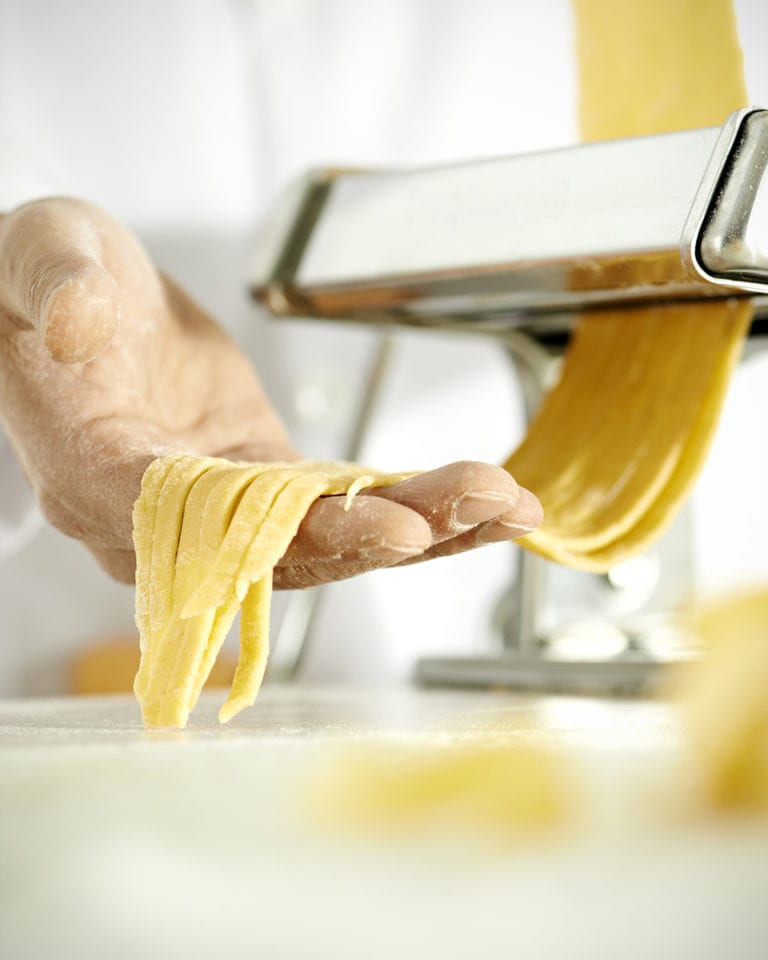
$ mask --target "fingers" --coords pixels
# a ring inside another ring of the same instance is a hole
[[[313,503],[295,537],[275,571],[274,583],[278,589],[298,589],[352,577],[371,570],[457,554],[486,544],[514,539],[532,531],[542,520],[542,507],[534,495],[520,486],[503,469],[487,464],[458,462],[387,488],[380,488],[355,498],[346,510],[345,497],[324,497]],[[90,547],[105,570],[118,581],[132,583],[136,558],[131,550]]]
[[[298,588],[350,577],[373,569],[454,554],[488,543],[513,539],[529,532],[541,522],[542,512],[539,502],[530,492],[519,487],[511,476],[501,468],[488,464],[461,461],[418,476],[390,487],[378,488],[355,498],[347,512],[343,497],[323,498],[314,504],[275,572],[275,585],[280,588]]]
[[[514,540],[531,532],[542,522],[543,512],[540,502],[531,492],[520,486],[520,494],[513,510],[477,526],[464,533],[435,544],[418,557],[404,559],[403,564],[453,555],[493,543]]]
[[[429,524],[434,544],[464,534],[480,524],[514,510],[521,490],[510,474],[502,468],[489,464],[471,461],[460,461],[416,476],[399,484],[369,491],[371,496],[394,501],[419,513]]]
[[[17,323],[36,329],[52,357],[61,363],[81,363],[94,359],[109,345],[117,329],[120,311],[120,293],[114,278],[101,262],[98,232],[87,204],[64,199],[51,199],[24,205],[0,220],[0,305]]]
[[[494,465],[469,461],[461,461],[416,477],[395,486],[373,490],[370,495],[393,499],[428,518],[434,543],[418,557],[404,558],[400,565],[456,554],[495,542],[508,541],[528,534],[542,522],[543,512],[540,502],[531,492],[519,486],[507,471]]]

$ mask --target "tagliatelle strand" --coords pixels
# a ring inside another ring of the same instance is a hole
[[[414,474],[377,474],[352,464],[302,461],[270,464],[239,464],[220,459],[176,456],[154,461],[146,471],[134,513],[134,542],[137,554],[137,623],[141,636],[142,660],[134,686],[146,726],[184,727],[241,605],[241,654],[230,695],[219,716],[224,723],[254,701],[263,677],[269,648],[269,616],[273,568],[285,552],[312,503],[322,495],[346,495],[347,501],[366,486],[394,484]]]

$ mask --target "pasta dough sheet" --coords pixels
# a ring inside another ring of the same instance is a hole
[[[603,572],[647,547],[666,530],[691,490],[709,449],[730,379],[751,320],[751,304],[739,301],[606,312],[581,320],[558,386],[547,396],[523,443],[504,465],[520,483],[536,492],[544,507],[544,524],[518,543],[548,559],[582,570]]]
[[[273,568],[286,550],[311,504],[320,496],[345,494],[349,501],[362,488],[392,484],[414,474],[378,474],[354,464],[315,462],[240,464],[218,459],[178,455],[156,459],[146,471],[134,510],[134,542],[136,553],[136,622],[140,633],[141,662],[134,686],[145,724],[154,727],[185,726],[235,617],[241,609],[240,655],[229,696],[218,717],[224,723],[254,702],[264,674],[269,646],[269,618]]]
[[[581,320],[565,360],[561,380],[545,399],[521,446],[504,464],[517,480],[538,494],[544,508],[544,524],[519,544],[551,560],[582,570],[604,572],[648,546],[665,531],[690,492],[710,446],[730,377],[752,317],[749,301],[709,301],[613,311],[596,311]],[[741,54],[730,0],[574,0],[580,91],[580,126],[584,141],[660,133],[692,127],[718,125],[747,102]]]
[[[584,141],[640,136],[717,125],[747,103],[747,89],[732,0],[573,0],[577,41],[577,64],[580,96],[579,117],[581,136]]]
[[[732,370],[751,319],[750,303],[725,301],[630,310],[587,316],[577,331],[558,387],[547,397],[522,446],[506,464],[519,481],[539,494],[545,510],[545,523],[523,542],[530,549],[579,569],[604,571],[647,545],[663,532],[690,490],[709,447]],[[581,132],[585,140],[644,135],[719,124],[748,101],[731,0],[574,0],[578,47]],[[707,655],[683,675],[680,692],[694,781],[692,804],[716,811],[768,811],[768,594],[757,592],[710,609],[697,624]]]

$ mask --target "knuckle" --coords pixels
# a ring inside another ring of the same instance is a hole
[[[476,461],[465,460],[458,461],[453,465],[456,477],[462,484],[473,485],[484,479],[490,474],[495,477],[499,469],[494,465]]]
[[[284,590],[307,589],[318,586],[328,582],[328,577],[324,576],[320,569],[320,565],[316,564],[293,563],[289,565],[280,565],[274,569],[274,587],[278,590]]]
[[[49,225],[63,217],[70,218],[90,218],[99,213],[101,208],[88,201],[73,197],[65,196],[51,196],[26,203],[16,208],[13,215],[18,223],[37,228]]]
[[[503,468],[494,464],[477,461],[459,461],[453,465],[454,472],[453,480],[459,490],[499,490],[514,496],[518,489],[518,484],[510,474]]]
[[[89,261],[89,231],[82,229],[83,222],[92,218],[83,201],[56,200],[37,201],[19,208],[9,216],[4,246],[4,269],[9,280],[16,306],[29,320],[36,323],[41,317],[50,294],[79,268]]]

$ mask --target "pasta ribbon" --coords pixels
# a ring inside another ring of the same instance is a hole
[[[665,530],[689,492],[708,449],[751,314],[748,302],[722,300],[591,313],[583,318],[571,344],[558,385],[548,394],[524,441],[504,466],[542,499],[546,521],[520,544],[552,560],[583,570],[604,571],[646,547]],[[241,653],[231,693],[219,716],[225,722],[254,701],[266,666],[272,573],[312,503],[325,494],[353,496],[363,487],[393,483],[410,475],[382,475],[352,464],[307,462],[240,465],[217,459],[179,455],[155,460],[146,471],[134,513],[134,538],[137,560],[136,617],[143,655],[134,688],[149,726],[184,726],[241,604]],[[583,140],[640,135],[722,123],[730,112],[747,102],[731,0],[574,0],[581,94],[580,119]]]
[[[691,491],[712,440],[732,372],[751,321],[750,301],[713,301],[590,312],[581,319],[566,356],[560,382],[549,392],[521,445],[504,464],[520,483],[536,492],[544,507],[545,523],[518,543],[546,558],[585,571],[604,572],[650,545],[664,533]],[[580,94],[579,117],[583,141],[638,136],[722,124],[730,113],[748,103],[732,0],[574,0]]]
[[[230,695],[220,712],[219,719],[225,723],[254,702],[265,672],[269,645],[269,619],[273,569],[283,555],[312,503],[322,495],[346,495],[349,499],[363,488],[397,483],[413,474],[379,474],[353,464],[301,461],[286,463],[239,464],[221,459],[176,455],[155,460],[146,470],[134,512],[134,542],[137,559],[136,584],[136,616],[142,656],[134,687],[147,727],[185,726],[230,628],[242,606],[240,629],[241,652]]]

